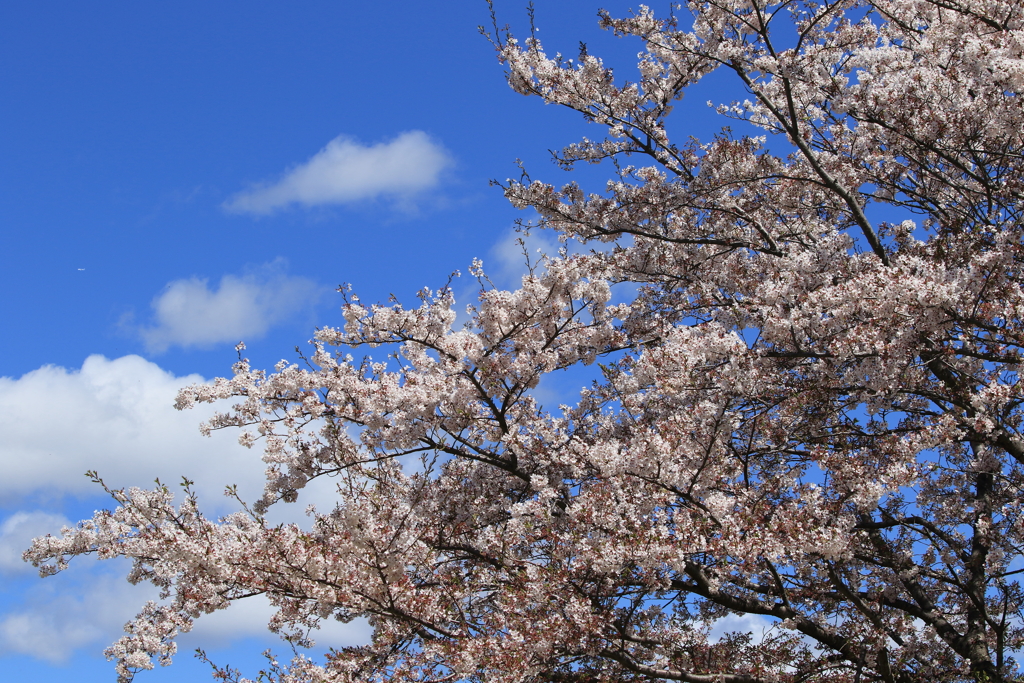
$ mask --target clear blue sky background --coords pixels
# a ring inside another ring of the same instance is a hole
[[[57,578],[41,580],[17,559],[30,538],[110,505],[81,474],[96,468],[115,486],[148,485],[155,476],[196,478],[211,510],[227,509],[218,494],[224,484],[239,483],[254,496],[263,467],[258,454],[234,445],[235,434],[201,438],[195,428],[205,412],[175,413],[170,406],[177,386],[229,373],[237,340],[244,339],[255,365],[268,368],[308,340],[315,325],[339,324],[337,284],[351,282],[364,301],[384,300],[391,293],[410,303],[421,286],[438,286],[479,256],[505,285],[515,285],[517,261],[510,231],[517,214],[487,180],[517,175],[517,157],[539,178],[562,182],[546,151],[600,133],[576,115],[512,93],[491,47],[475,27],[489,22],[485,0],[272,3],[261,1],[75,2],[0,2],[0,442],[0,638],[0,679],[112,681],[115,673],[100,653],[149,594],[124,583],[125,565],[82,562]],[[208,675],[187,651],[204,643],[214,659],[256,674],[260,651],[277,641],[260,631],[268,612],[256,604],[227,614],[185,641],[175,666],[140,676],[139,681],[196,681]],[[581,40],[630,76],[638,42],[616,40],[597,28],[595,2],[537,0],[537,22],[548,51],[574,55]],[[722,122],[710,117],[704,101],[717,97],[713,84],[681,106],[680,132],[704,134]],[[525,0],[496,0],[499,18],[526,34]],[[366,636],[359,625],[325,635],[326,644],[352,642]],[[596,191],[608,171],[585,169],[575,174]],[[621,15],[631,4],[616,0],[603,6]]]

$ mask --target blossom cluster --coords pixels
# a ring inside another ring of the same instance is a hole
[[[547,258],[511,292],[491,285],[478,261],[479,297],[461,328],[452,290],[421,291],[419,306],[365,305],[347,293],[342,326],[317,330],[307,367],[283,362],[270,374],[238,362],[233,377],[183,390],[177,405],[234,400],[206,429],[240,428],[242,444],[262,447],[268,482],[262,500],[221,521],[204,518],[190,495],[177,508],[166,489],[113,491],[119,507],[34,544],[25,556],[50,574],[85,552],[133,559],[131,581],[151,581],[163,590],[110,650],[124,679],[173,655],[173,638],[199,618],[246,596],[264,593],[279,610],[269,626],[299,646],[323,619],[369,618],[373,643],[269,666],[264,676],[280,683],[335,681],[801,681],[1016,680],[1014,652],[1024,645],[1020,582],[1024,451],[1019,371],[1024,345],[1024,249],[1021,201],[1024,177],[1024,5],[1018,0],[889,0],[781,3],[763,0],[715,0],[662,20],[644,6],[627,19],[601,15],[606,29],[643,42],[637,82],[623,82],[593,54],[572,61],[548,57],[536,36],[492,35],[513,90],[576,110],[607,131],[607,140],[572,143],[558,159],[565,166],[621,158],[617,175],[598,193],[524,178],[503,187],[511,203],[541,215],[537,226],[581,246]],[[718,109],[759,133],[674,142],[665,123],[686,89],[718,69],[735,76],[750,98]],[[308,526],[269,524],[268,508],[301,499],[305,485],[321,477],[336,483],[333,509],[310,508]],[[547,376],[579,365],[594,379],[562,406],[545,405],[537,388]],[[712,635],[715,624],[730,613],[762,617],[766,632]]]

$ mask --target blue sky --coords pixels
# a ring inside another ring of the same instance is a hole
[[[213,512],[227,509],[218,492],[230,482],[253,494],[260,488],[260,454],[239,448],[230,433],[200,438],[201,411],[178,414],[170,407],[177,387],[228,373],[242,338],[255,365],[268,368],[308,340],[315,326],[339,322],[337,284],[350,282],[364,301],[384,300],[392,293],[410,303],[419,287],[438,287],[478,256],[504,285],[515,285],[518,263],[510,229],[519,215],[487,181],[516,175],[520,157],[536,178],[562,181],[547,152],[598,132],[578,116],[515,94],[506,85],[492,48],[475,27],[489,22],[485,0],[272,3],[263,1],[57,3],[0,3],[0,321],[0,458],[6,475],[0,479],[0,669],[13,680],[112,681],[115,673],[100,654],[150,593],[123,582],[124,565],[82,562],[61,576],[42,581],[17,558],[29,539],[110,504],[81,473],[95,468],[115,487],[192,477]],[[187,653],[203,643],[213,658],[255,674],[262,650],[277,642],[261,629],[268,612],[257,603],[202,621],[171,668],[141,675],[140,681],[203,681],[207,670]],[[574,55],[581,40],[629,73],[639,42],[619,41],[598,30],[594,2],[537,0],[537,22],[548,51]],[[681,120],[703,134],[714,121],[704,103],[706,92],[693,99]],[[496,0],[500,20],[525,33],[525,1]],[[367,634],[358,625],[324,634],[324,644],[353,643]],[[585,169],[574,177],[595,180],[608,172]],[[625,13],[628,2],[604,2],[613,13]]]

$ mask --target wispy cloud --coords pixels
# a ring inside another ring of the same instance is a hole
[[[71,522],[61,515],[40,511],[19,511],[7,518],[0,526],[0,574],[9,573],[29,573],[34,571],[31,565],[22,560],[22,552],[29,547],[33,538],[51,533],[55,533]]]
[[[186,651],[197,646],[208,648],[224,647],[243,638],[258,638],[272,643],[278,638],[269,632],[268,623],[276,611],[265,596],[259,595],[234,602],[227,608],[199,618],[193,630],[179,639],[179,648]],[[361,618],[345,624],[328,618],[321,622],[319,628],[310,632],[310,637],[322,648],[342,648],[348,646],[368,644],[373,631],[366,620]]]
[[[128,562],[116,561],[110,564],[86,561],[76,563],[73,573],[40,581],[21,581],[22,590],[19,603],[0,613],[0,656],[16,654],[26,655],[58,665],[67,663],[76,652],[86,648],[97,651],[123,635],[123,626],[147,601],[158,599],[158,590],[148,584],[131,585],[122,577],[128,572]],[[193,630],[178,639],[179,652],[187,652],[197,646],[215,650],[228,647],[244,639],[257,641],[271,647],[280,644],[279,637],[268,630],[268,623],[276,610],[264,596],[256,596],[233,603],[226,609],[198,617]],[[364,618],[343,624],[329,618],[309,634],[322,649],[368,644],[373,631]]]
[[[148,350],[153,353],[160,353],[172,346],[207,346],[219,343],[253,339],[262,336],[272,326],[311,306],[321,292],[313,282],[304,278],[284,275],[281,263],[273,263],[253,270],[241,276],[224,275],[216,289],[211,289],[208,280],[195,277],[173,281],[151,302],[156,324],[138,330]]]
[[[48,584],[36,582],[27,590],[20,608],[0,615],[0,655],[23,654],[55,664],[66,663],[75,650],[87,646],[97,647],[113,641],[120,633],[122,625],[135,614],[146,600],[158,597],[158,591],[150,586],[133,586],[108,571],[90,572],[91,576],[77,576],[73,586]]]
[[[264,214],[297,203],[305,207],[348,203],[383,196],[391,196],[407,200],[438,185],[443,171],[451,165],[451,158],[446,150],[422,131],[408,131],[390,141],[367,146],[345,136],[339,136],[306,162],[287,171],[279,181],[262,184],[233,196],[223,205],[229,212]]]
[[[561,246],[549,231],[534,230],[528,233],[509,230],[492,247],[488,259],[484,261],[485,268],[497,285],[515,289],[521,286],[522,279],[529,271],[530,266],[536,267],[542,264],[544,256],[554,257],[558,255]]]

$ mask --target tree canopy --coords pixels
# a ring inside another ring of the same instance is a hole
[[[809,682],[1012,681],[1021,675],[1014,655],[1022,647],[1022,387],[1018,373],[1024,345],[1022,185],[1024,181],[1024,5],[1018,0],[715,0],[685,4],[665,18],[642,6],[626,18],[599,15],[609,32],[643,42],[636,81],[623,81],[585,48],[573,60],[547,56],[535,34],[519,39],[497,25],[488,31],[515,91],[581,112],[604,136],[571,144],[557,155],[559,164],[604,163],[615,175],[597,193],[523,177],[500,185],[511,202],[540,216],[531,229],[553,231],[565,247],[532,267],[514,292],[493,286],[480,262],[472,264],[480,295],[464,315],[451,287],[421,291],[419,305],[366,304],[346,289],[343,326],[317,330],[308,362],[262,372],[241,358],[231,378],[182,390],[177,407],[235,399],[206,429],[240,428],[242,443],[262,446],[267,473],[265,496],[241,512],[216,521],[203,515],[189,490],[177,506],[168,488],[111,490],[118,504],[56,537],[38,538],[25,556],[51,574],[81,553],[132,559],[131,581],[157,584],[164,600],[148,604],[110,651],[124,680],[175,653],[174,637],[204,615],[251,595],[264,594],[279,609],[270,626],[298,646],[321,620],[369,618],[373,643],[329,652],[321,663],[302,657],[268,664],[265,679],[282,683],[370,681],[564,681]],[[721,116],[759,128],[759,135],[738,135],[727,125],[710,140],[669,137],[668,117],[686,90],[716,70],[736,79],[749,99],[718,108]],[[333,509],[311,509],[307,525],[270,525],[264,514],[274,505],[301,500],[306,483],[332,477],[339,493]],[[545,375],[586,365],[594,380],[563,406],[546,405],[535,391]],[[765,628],[720,634],[715,629],[729,615],[757,616]]]

